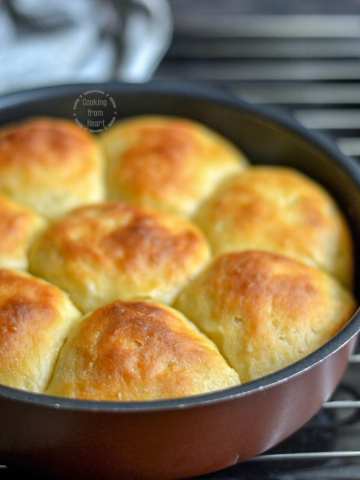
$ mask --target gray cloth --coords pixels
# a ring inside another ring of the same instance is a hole
[[[114,78],[123,80],[140,82],[150,78],[166,51],[171,40],[172,28],[171,14],[167,0],[61,0],[9,0],[4,2],[0,14],[0,92],[20,89],[39,85],[80,81],[100,81]]]

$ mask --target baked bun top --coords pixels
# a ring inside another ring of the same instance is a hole
[[[64,293],[54,286],[23,273],[0,268],[0,383],[5,385],[36,392],[42,392],[46,387],[59,351],[71,325],[79,318],[79,313]]]
[[[246,159],[238,149],[223,137],[202,125],[192,121],[174,117],[145,116],[123,121],[103,134],[101,142],[107,158],[107,183],[108,193],[111,200],[121,199],[137,205],[143,205],[175,213],[188,215],[193,213],[201,201],[211,193],[221,179],[232,173],[239,171],[247,164]]]
[[[10,200],[5,197],[0,195],[0,268],[3,267],[23,270],[28,267],[27,252],[33,240],[45,226],[45,221],[38,215],[31,210]]]
[[[341,285],[351,288],[353,273],[353,248],[350,232],[338,207],[322,187],[296,171],[281,167],[247,167],[247,160],[237,148],[220,135],[193,121],[175,117],[145,116],[122,121],[101,135],[99,140],[71,121],[43,117],[0,128],[0,384],[31,391],[91,400],[136,401],[182,397],[212,391],[247,382],[290,365],[323,345],[345,325],[355,308],[354,298]],[[27,270],[44,281],[20,271]]]
[[[283,368],[316,350],[333,337],[346,323],[354,311],[355,305],[352,296],[331,277],[323,272],[286,257],[271,253],[255,251],[248,251],[239,253],[229,253],[216,258],[210,266],[184,289],[175,303],[175,307],[181,311],[215,342],[231,366],[238,372],[241,382],[247,382]]]
[[[73,122],[59,119],[41,118],[26,121],[0,129],[0,192],[30,207],[47,217],[57,217],[73,207],[103,199],[103,181],[102,174],[103,164],[99,147],[91,135]]]
[[[351,286],[353,274],[353,260],[351,235],[342,214],[331,197],[322,187],[300,173],[288,168],[276,167],[252,167],[238,175],[232,177],[221,185],[214,195],[207,200],[198,211],[195,220],[208,238],[214,254],[252,249],[264,250],[283,254],[324,270],[332,274],[347,286]]]
[[[43,277],[67,291],[77,306],[84,312],[90,311],[118,298],[127,299],[137,296],[148,296],[167,303],[171,302],[182,286],[203,267],[209,258],[209,249],[206,241],[201,232],[186,219],[147,209],[142,209],[118,202],[93,205],[76,209],[50,227],[35,243],[30,254],[30,268],[33,273]]]
[[[236,372],[228,366],[213,343],[201,333],[180,313],[163,305],[147,301],[117,301],[95,311],[84,319],[73,331],[62,350],[47,392],[53,395],[92,400],[129,401],[137,401],[172,398],[199,394],[236,385],[239,381]]]

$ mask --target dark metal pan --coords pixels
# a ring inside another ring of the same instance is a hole
[[[306,358],[278,372],[251,383],[219,392],[176,400],[133,403],[91,402],[49,397],[0,386],[0,462],[30,467],[65,478],[181,478],[217,470],[252,457],[268,449],[298,429],[316,413],[338,384],[345,370],[360,327],[360,316],[357,312],[346,327],[326,345]],[[201,121],[220,132],[240,146],[254,163],[291,165],[308,174],[323,184],[335,197],[348,217],[356,245],[360,245],[360,168],[350,159],[342,155],[332,143],[308,131],[291,119],[228,97],[224,94],[195,87],[154,84],[134,86],[109,83],[92,85],[74,85],[40,89],[8,95],[0,99],[0,124],[35,115],[74,116],[74,103],[79,95],[91,88],[109,93],[116,103],[117,118],[146,113],[181,115]],[[356,271],[360,272],[359,251],[356,255]],[[359,290],[359,277],[355,283]]]

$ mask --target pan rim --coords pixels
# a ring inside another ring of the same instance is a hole
[[[254,105],[218,89],[187,83],[153,81],[143,85],[118,82],[80,83],[64,84],[23,90],[0,96],[0,118],[3,109],[15,107],[38,100],[53,99],[71,94],[78,95],[85,90],[96,89],[119,93],[145,93],[163,95],[185,96],[198,100],[202,100],[239,110],[254,115],[294,134],[330,158],[340,168],[351,177],[356,186],[360,191],[360,168],[353,159],[344,155],[333,142],[320,134],[308,130],[293,118],[282,112],[266,107]],[[254,381],[226,389],[209,393],[176,399],[135,402],[92,401],[50,396],[39,393],[33,393],[0,385],[0,399],[7,399],[51,409],[90,412],[128,413],[135,412],[150,413],[156,411],[169,411],[200,407],[230,401],[272,388],[304,373],[320,364],[351,341],[360,332],[360,307],[341,331],[327,343],[311,354],[285,368]]]

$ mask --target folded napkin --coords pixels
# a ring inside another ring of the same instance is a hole
[[[1,2],[3,7],[0,11],[0,93],[39,85],[80,81],[101,81],[109,79],[118,79],[139,82],[148,80],[160,62],[171,41],[172,23],[170,8],[166,0],[61,0],[9,0]]]

